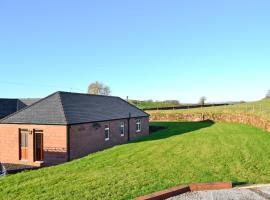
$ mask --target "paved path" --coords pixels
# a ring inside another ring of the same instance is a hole
[[[169,199],[170,200],[270,200],[270,185],[266,185],[268,186],[259,186],[245,187],[223,190],[203,191],[186,193]]]

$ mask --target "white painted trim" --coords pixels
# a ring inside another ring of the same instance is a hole
[[[137,133],[141,132],[142,126],[141,127],[142,123],[142,120],[140,119],[136,119],[136,133]],[[137,129],[137,125],[139,125],[139,129]]]
[[[120,127],[120,135],[122,138],[125,134],[125,122],[121,122]],[[121,132],[121,128],[123,128],[123,135]]]
[[[110,128],[109,124],[107,124],[103,127],[105,127],[104,129],[105,141],[109,141],[110,139]],[[106,138],[105,131],[107,131],[108,129],[108,138]],[[107,125],[109,127],[106,128]]]

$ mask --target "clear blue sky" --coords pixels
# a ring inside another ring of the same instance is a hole
[[[177,99],[183,102],[197,102],[201,95],[205,95],[209,101],[244,100],[256,100],[262,98],[270,87],[270,0],[228,0],[224,1],[194,0],[140,0],[128,1],[80,0],[72,1],[64,0],[28,1],[0,0],[0,97],[43,97],[57,90],[85,92],[89,83],[98,80],[110,86],[114,95],[136,99]]]

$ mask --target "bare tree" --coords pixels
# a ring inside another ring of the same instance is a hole
[[[97,81],[93,83],[91,83],[88,87],[88,93],[90,94],[105,95],[109,96],[111,93],[111,91],[109,87],[104,85],[104,84],[98,81]]]
[[[109,87],[108,86],[104,86],[106,87],[103,87],[103,95],[105,95],[109,96],[111,93],[111,91]]]
[[[266,95],[266,98],[270,98],[270,91],[269,89]]]
[[[207,99],[204,95],[203,97],[200,98],[199,103],[199,104],[203,106],[203,104],[204,106]]]

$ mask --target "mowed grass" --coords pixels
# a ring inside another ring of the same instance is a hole
[[[225,113],[232,114],[230,113],[250,114],[255,115],[259,117],[262,117],[270,121],[270,98],[266,99],[264,99],[259,101],[246,103],[234,104],[236,105],[220,106],[207,107],[199,108],[185,109],[177,110],[164,110],[146,111],[150,114],[159,113],[210,113]]]
[[[128,144],[122,145],[90,155],[84,158],[61,165],[34,171],[30,171],[8,176],[0,179],[0,199],[30,199],[114,199],[131,199],[135,197],[175,186],[183,183],[200,182],[225,181],[232,181],[235,183],[270,183],[270,134],[259,129],[250,126],[234,123],[190,122],[159,122],[151,125],[168,127],[167,128],[154,133],[150,136]]]

